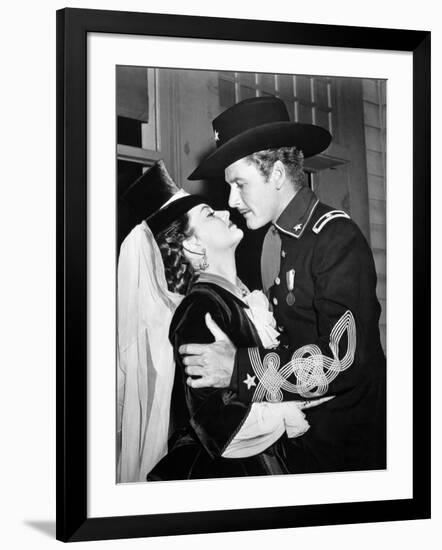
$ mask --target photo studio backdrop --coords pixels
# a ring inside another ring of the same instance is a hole
[[[187,177],[197,165],[215,146],[211,122],[220,113],[238,101],[255,96],[275,95],[283,99],[292,121],[317,124],[329,130],[333,138],[330,147],[320,155],[304,161],[308,182],[321,201],[349,213],[362,230],[372,248],[378,277],[377,293],[382,309],[380,322],[381,340],[385,350],[386,344],[386,80],[342,78],[312,75],[267,74],[116,66],[116,100],[118,197],[122,195],[128,186],[158,159],[164,159],[170,173],[179,185],[190,192],[203,194],[215,208],[227,209],[228,187],[223,181],[188,181]],[[260,288],[260,256],[262,241],[267,228],[253,232],[247,231],[237,251],[238,274],[250,288]],[[118,224],[118,247],[134,224],[129,211],[123,201],[119,201]],[[246,226],[240,215],[232,211],[232,219],[241,227]]]

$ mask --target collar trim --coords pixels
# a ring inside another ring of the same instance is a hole
[[[309,222],[319,202],[319,200],[317,200],[311,209],[308,216],[307,220],[303,223],[302,227],[299,231],[295,233],[284,229],[276,223],[274,224],[277,229],[281,232],[288,235],[299,239],[303,234],[305,230],[305,229]]]

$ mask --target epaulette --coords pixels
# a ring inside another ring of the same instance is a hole
[[[339,210],[332,210],[322,215],[316,222],[312,228],[312,230],[316,235],[320,232],[327,223],[334,219],[339,218],[345,218],[350,219],[350,216],[346,212]]]

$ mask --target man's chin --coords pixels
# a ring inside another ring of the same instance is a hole
[[[248,229],[253,230],[259,229],[264,224],[260,224],[259,222],[260,221],[255,218],[247,218],[246,220],[246,224],[248,228]]]

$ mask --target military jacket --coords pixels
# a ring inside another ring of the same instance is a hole
[[[264,282],[281,335],[279,348],[271,350],[255,347],[237,349],[232,384],[242,402],[301,400],[329,396],[334,398],[308,412],[308,418],[311,428],[305,435],[291,442],[293,472],[385,468],[385,357],[381,346],[378,325],[381,308],[376,296],[376,275],[372,252],[363,234],[347,213],[321,203],[310,189],[304,187],[296,195],[269,231],[264,242],[262,262]],[[269,280],[269,266],[274,269],[274,278]]]

